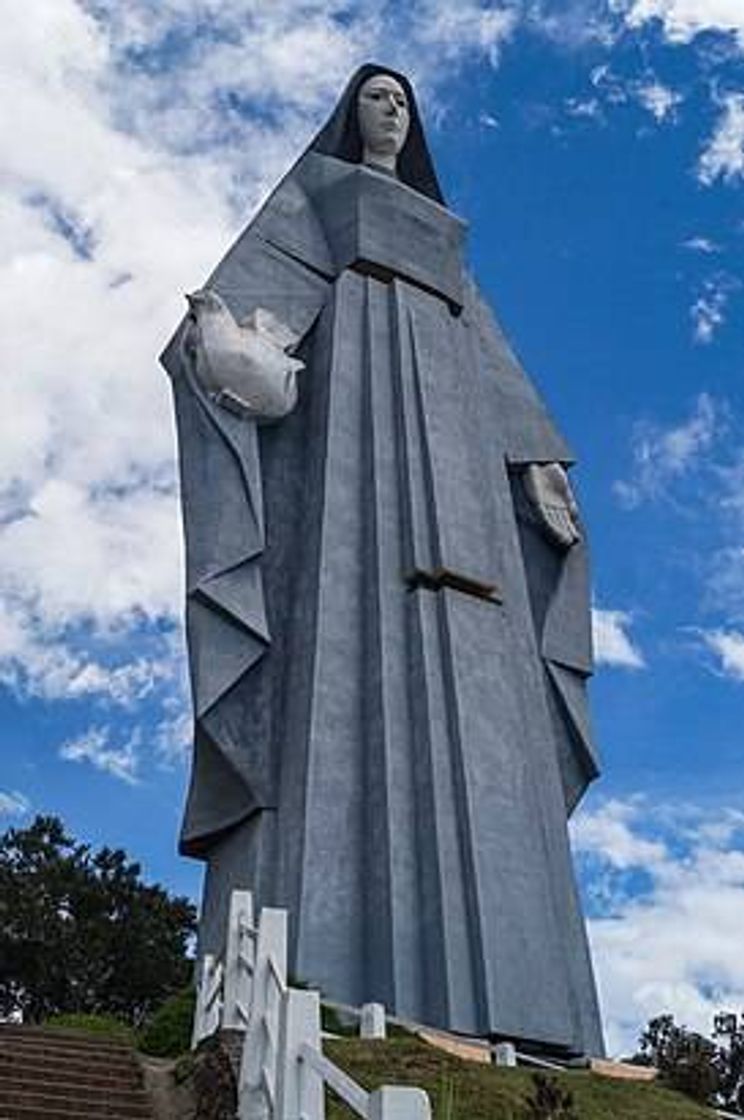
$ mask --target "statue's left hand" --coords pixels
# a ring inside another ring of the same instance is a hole
[[[560,548],[569,549],[581,539],[578,509],[565,468],[558,462],[543,464],[529,464],[523,475],[524,488],[533,516],[549,540]]]

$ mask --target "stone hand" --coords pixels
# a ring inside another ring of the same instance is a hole
[[[534,517],[544,533],[555,545],[567,550],[581,539],[577,506],[565,468],[560,464],[555,462],[544,464],[530,464],[525,471],[523,477],[524,489]]]
[[[297,401],[297,374],[305,363],[289,355],[289,350],[300,340],[293,331],[265,309],[257,308],[243,321],[237,322],[219,294],[212,289],[202,289],[187,296],[190,321],[186,343],[193,355],[197,375],[204,386],[218,403],[238,414],[262,422],[277,420],[291,412]]]

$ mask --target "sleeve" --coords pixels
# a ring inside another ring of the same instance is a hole
[[[514,467],[531,463],[559,462],[569,466],[575,461],[572,451],[550,417],[544,405],[516,357],[496,320],[472,279],[466,281],[466,314],[472,319],[479,343],[482,360],[486,366],[501,422],[500,432],[508,463]]]
[[[466,311],[476,329],[480,354],[498,426],[498,434],[510,473],[526,580],[538,646],[545,670],[549,700],[568,813],[572,812],[591,780],[599,774],[599,763],[589,718],[587,683],[593,670],[588,559],[585,538],[566,551],[555,548],[535,525],[527,509],[520,478],[521,469],[531,463],[559,462],[567,466],[574,462],[574,456],[517,359],[495,319],[473,281],[469,279]]]
[[[211,837],[275,801],[272,764],[261,728],[245,728],[241,710],[241,685],[268,653],[272,642],[266,615],[261,563],[265,540],[258,430],[255,421],[237,417],[214,403],[198,382],[184,346],[184,320],[160,358],[171,379],[175,402],[186,560],[186,624],[195,729],[195,753],[180,846],[185,854],[199,855]],[[206,282],[220,293],[238,320],[259,306],[269,309],[302,337],[311,329],[325,301],[332,277],[328,272],[322,232],[301,187],[290,177],[284,182]],[[292,226],[292,252],[269,240],[273,229]]]

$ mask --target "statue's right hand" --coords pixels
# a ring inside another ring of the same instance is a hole
[[[305,364],[286,351],[299,340],[292,331],[264,309],[255,309],[247,319],[238,324],[217,292],[204,291],[190,297],[191,312],[195,323],[196,369],[204,385],[217,401],[233,411],[260,422],[280,419],[294,408],[298,395],[296,375]]]

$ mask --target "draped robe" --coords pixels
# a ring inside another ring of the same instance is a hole
[[[208,862],[200,939],[206,951],[221,944],[228,894],[234,886],[254,889],[259,904],[289,907],[291,972],[345,1003],[379,1000],[401,1017],[465,1033],[509,1037],[568,1052],[602,1052],[594,984],[570,857],[565,820],[598,768],[586,711],[585,681],[592,669],[585,546],[558,549],[541,533],[522,491],[519,472],[529,463],[571,462],[571,456],[462,264],[465,225],[442,205],[379,171],[310,150],[299,162],[208,280],[239,319],[261,305],[302,335],[299,403],[294,413],[271,427],[238,417],[213,402],[195,376],[179,330],[164,356],[176,400],[187,561],[187,628],[196,723],[193,769],[181,849]]]

